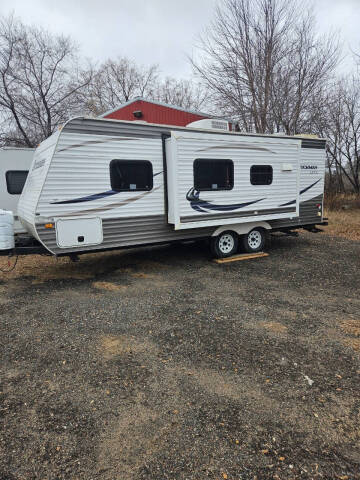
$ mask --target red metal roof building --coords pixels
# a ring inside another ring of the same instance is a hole
[[[128,120],[133,121],[138,120],[145,121],[149,123],[170,125],[185,126],[192,122],[206,118],[213,118],[213,116],[203,113],[184,109],[180,107],[145,99],[141,97],[137,97],[134,99],[129,101],[110,111],[104,113],[101,117],[104,118],[122,120]]]

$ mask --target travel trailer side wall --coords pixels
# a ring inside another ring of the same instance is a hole
[[[22,225],[18,219],[17,212],[17,207],[33,157],[35,149],[25,148],[19,148],[5,147],[0,149],[0,209],[12,211],[14,215],[14,230],[16,234],[21,233],[25,233],[26,229]]]
[[[41,144],[35,153],[29,176],[19,203],[19,215],[23,224],[31,235],[52,254],[61,255],[211,236],[215,254],[222,256],[230,255],[237,248],[238,236],[248,252],[262,247],[266,230],[290,230],[302,227],[312,229],[315,225],[323,223],[322,208],[325,162],[325,141],[288,137],[243,134],[188,128],[181,128],[96,119],[75,118]]]

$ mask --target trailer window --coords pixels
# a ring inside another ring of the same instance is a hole
[[[273,169],[271,165],[253,165],[250,169],[250,181],[252,185],[269,185],[272,183],[273,179]]]
[[[150,191],[153,187],[153,175],[152,164],[150,161],[134,160],[119,160],[115,159],[110,162],[110,178],[112,191]]]
[[[234,168],[232,160],[226,159],[196,159],[193,164],[194,178],[194,188],[199,191],[227,190],[231,190],[233,188],[234,178]]]
[[[7,190],[9,194],[17,194],[15,195],[21,194],[28,174],[28,171],[24,171],[17,170],[13,171],[7,171],[6,174],[6,178]]]

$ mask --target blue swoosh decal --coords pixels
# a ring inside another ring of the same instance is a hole
[[[223,212],[236,210],[250,205],[258,202],[264,200],[264,198],[258,200],[242,203],[237,204],[221,205],[215,204],[206,201],[190,202],[191,207],[195,210],[199,211],[199,209],[204,212],[203,208],[204,208],[211,211],[216,211]]]
[[[300,195],[304,193],[317,184],[321,179],[318,179],[318,180],[309,186],[300,191]],[[296,203],[296,200],[293,200],[286,203],[279,205],[282,206],[286,206],[291,205]]]
[[[321,179],[318,179],[318,180],[309,186],[300,191],[300,194],[304,193],[318,183]]]
[[[296,203],[296,200],[291,200],[293,201],[290,201],[286,203],[280,205],[281,207],[283,206],[287,206],[292,205]]]
[[[63,201],[51,202],[51,204],[65,204],[80,203],[99,199],[104,198],[121,192],[118,192],[113,190],[109,190],[109,191],[98,193],[91,195]]]
[[[223,212],[230,211],[245,207],[252,204],[256,203],[265,199],[265,198],[260,199],[253,201],[236,204],[229,204],[225,205],[213,204],[211,201],[199,199],[200,192],[196,190],[193,186],[186,194],[186,198],[190,203],[191,207],[196,211],[206,213],[210,210],[211,211],[218,211]]]
[[[51,204],[69,204],[86,202],[96,200],[110,196],[117,194],[122,192],[112,190],[108,190],[108,191],[98,193],[86,196],[73,199],[69,200],[59,201],[55,202],[51,202]],[[161,171],[154,174],[153,177],[159,175],[164,172],[162,171]]]

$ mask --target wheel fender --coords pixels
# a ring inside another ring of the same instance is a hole
[[[256,227],[260,227],[270,231],[271,227],[267,222],[248,222],[250,223],[240,224],[226,225],[219,227],[213,232],[212,236],[217,236],[223,232],[226,231],[231,230],[229,231],[234,231],[239,235],[247,234],[248,233],[253,229]]]

